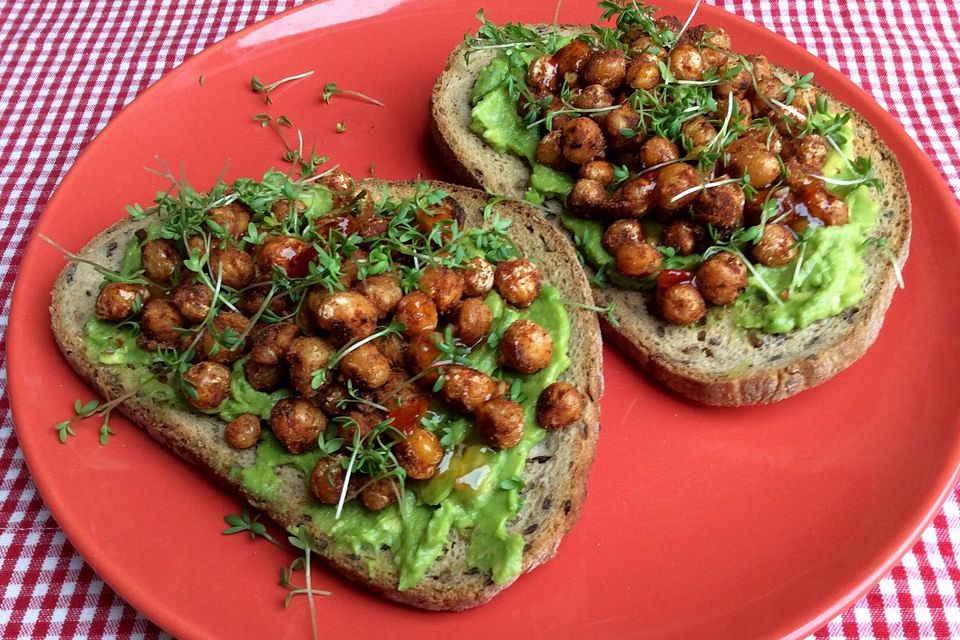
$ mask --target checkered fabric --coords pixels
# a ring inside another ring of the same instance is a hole
[[[209,0],[88,2],[84,0],[0,0],[0,335],[5,336],[12,288],[26,240],[53,190],[80,151],[117,111],[183,59],[234,31],[297,3],[301,0]],[[960,36],[960,7],[950,0],[717,0],[727,9],[788,37],[843,71],[897,117],[941,171],[956,195],[960,195]],[[123,601],[84,563],[58,528],[33,487],[13,433],[6,387],[6,353],[0,352],[0,634],[4,638],[169,638]],[[960,579],[960,508],[955,494],[905,559],[865,597],[812,636],[818,638],[960,638],[960,608],[956,594]]]

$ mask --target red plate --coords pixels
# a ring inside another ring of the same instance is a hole
[[[471,635],[534,637],[580,630],[596,637],[769,637],[808,634],[854,601],[907,551],[953,487],[960,457],[957,392],[960,385],[960,342],[956,337],[958,261],[960,221],[954,201],[930,164],[894,120],[840,74],[783,38],[706,5],[700,19],[727,28],[735,41],[790,67],[815,71],[819,82],[874,122],[905,168],[914,205],[914,250],[905,272],[907,289],[897,294],[878,341],[863,359],[829,383],[774,406],[723,410],[692,405],[650,384],[612,350],[607,350],[603,431],[583,516],[554,559],[476,611],[434,615],[386,603],[318,568],[316,583],[333,590],[335,597],[317,602],[323,637],[369,637],[389,629],[392,637]],[[431,145],[427,122],[427,97],[449,51],[475,23],[470,3],[454,8],[442,0],[413,1],[389,7],[379,2],[334,1],[303,6],[234,35],[181,65],[133,102],[91,143],[63,181],[39,223],[39,230],[75,249],[123,214],[124,203],[149,201],[164,181],[142,170],[160,157],[198,186],[210,185],[229,158],[228,177],[259,174],[280,162],[277,138],[250,118],[267,107],[247,88],[251,74],[268,81],[314,68],[317,75],[276,92],[271,113],[287,115],[320,149],[360,176],[376,161],[376,174],[385,178],[448,177]],[[10,383],[18,437],[35,482],[55,517],[82,555],[123,597],[180,638],[301,638],[310,636],[305,600],[284,611],[276,569],[292,557],[261,541],[221,536],[223,514],[238,512],[240,503],[128,424],[116,419],[117,437],[101,448],[92,422],[64,447],[51,426],[69,415],[74,399],[91,393],[58,355],[48,325],[49,290],[64,261],[53,248],[34,239],[27,250],[14,297],[9,334]],[[554,4],[487,1],[487,15],[497,20],[550,21]],[[371,94],[389,105],[383,109],[341,96],[322,106],[321,89],[327,81]],[[590,21],[597,13],[590,2],[562,8],[566,22]],[[678,1],[670,10],[685,16],[691,3]],[[335,123],[346,119],[347,132],[335,134]]]

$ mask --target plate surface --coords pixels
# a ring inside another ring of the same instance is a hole
[[[815,72],[820,83],[875,123],[904,166],[914,206],[913,254],[904,272],[908,289],[898,292],[878,341],[863,359],[825,385],[773,406],[722,410],[693,405],[652,385],[610,348],[606,352],[602,437],[582,518],[553,561],[530,573],[483,608],[456,614],[421,612],[385,602],[317,567],[315,582],[336,594],[317,603],[323,637],[373,637],[388,628],[395,637],[464,633],[476,638],[508,630],[517,637],[714,637],[775,637],[808,633],[823,624],[872,585],[907,551],[954,485],[960,454],[959,406],[960,344],[955,335],[960,299],[951,294],[960,275],[954,256],[960,243],[960,220],[955,203],[933,168],[895,121],[836,71],[773,33],[705,5],[698,20],[727,28],[737,48],[766,53],[774,62]],[[333,0],[284,13],[218,43],[171,72],[119,114],[82,154],[51,200],[37,229],[74,249],[123,215],[123,204],[149,201],[165,181],[142,170],[160,158],[200,188],[211,184],[229,158],[226,177],[256,176],[281,160],[276,134],[253,123],[252,115],[269,109],[248,88],[251,74],[268,81],[314,68],[315,76],[276,91],[270,113],[287,115],[310,143],[354,173],[389,178],[448,177],[429,139],[427,97],[450,49],[476,24],[473,5],[430,0],[394,3]],[[223,491],[119,417],[113,422],[119,435],[100,448],[94,423],[81,424],[78,437],[61,446],[51,425],[71,415],[73,401],[91,394],[59,355],[48,325],[49,290],[64,261],[54,249],[34,238],[23,261],[9,327],[10,383],[18,439],[43,499],[80,553],[130,603],[179,638],[306,638],[311,634],[304,599],[284,610],[276,569],[293,557],[266,543],[221,535],[224,514],[239,512],[240,500]],[[486,14],[494,20],[550,21],[555,4],[486,0]],[[383,109],[343,97],[321,104],[322,85],[329,81],[376,96],[389,105]],[[561,21],[586,23],[598,15],[592,3],[563,6]],[[667,10],[685,17],[692,3],[676,2]],[[335,134],[335,124],[346,119],[347,132]]]

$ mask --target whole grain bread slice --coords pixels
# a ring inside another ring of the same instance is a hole
[[[898,281],[888,254],[876,245],[865,252],[866,273],[863,299],[855,307],[785,335],[743,330],[736,325],[732,309],[712,308],[705,322],[688,327],[664,323],[653,311],[653,293],[594,286],[594,297],[600,307],[614,303],[620,326],[614,326],[602,315],[603,334],[622,349],[649,375],[685,396],[705,404],[735,406],[775,402],[826,381],[856,361],[876,339]],[[471,130],[470,95],[477,76],[497,52],[483,51],[473,53],[467,63],[464,43],[453,50],[436,82],[430,100],[431,130],[444,160],[460,182],[521,199],[529,184],[530,168],[522,158],[498,153]],[[910,203],[901,167],[874,127],[854,113],[852,120],[856,153],[872,158],[876,174],[887,187],[874,195],[879,205],[877,222],[870,235],[885,237],[896,263],[902,266],[908,255],[911,228]],[[561,35],[576,36],[589,31],[587,27],[561,26]],[[849,107],[827,95],[832,110],[852,111]],[[551,28],[547,25],[529,25],[542,33]],[[788,71],[778,67],[775,71],[786,81]],[[547,205],[557,211],[561,203],[548,201]],[[548,216],[557,228],[563,230],[555,216]]]
[[[508,529],[521,534],[525,543],[522,567],[525,573],[554,556],[563,536],[576,522],[586,495],[588,470],[593,459],[599,431],[599,401],[602,391],[600,330],[595,315],[578,306],[593,304],[589,286],[567,239],[526,205],[506,202],[496,206],[499,213],[512,218],[511,239],[520,252],[539,264],[546,282],[558,288],[567,304],[573,339],[570,344],[571,367],[559,377],[582,391],[587,401],[582,419],[566,428],[549,432],[544,441],[536,446],[526,464],[524,474],[523,507]],[[245,491],[230,468],[252,464],[255,450],[237,451],[224,443],[224,421],[165,404],[152,403],[138,395],[120,405],[120,410],[159,441],[207,471],[214,478],[244,495],[248,501],[287,529],[312,524],[301,512],[301,506],[311,501],[301,472],[290,465],[275,470],[284,482],[279,499],[267,502]],[[354,555],[337,547],[334,540],[314,528],[318,554],[339,572],[387,598],[425,609],[459,610],[483,604],[508,585],[495,585],[489,574],[470,569],[467,560],[470,530],[453,533],[446,549],[419,584],[402,592],[397,589],[398,575],[392,562],[382,562],[391,551],[371,548]],[[100,365],[84,345],[84,325],[92,316],[103,277],[88,265],[71,263],[62,271],[53,288],[50,310],[54,336],[67,361],[106,398],[114,398],[137,389],[145,370],[135,365]],[[112,269],[118,269],[126,246],[135,232],[150,222],[152,215],[142,222],[120,221],[97,236],[79,252],[82,257]],[[466,210],[466,226],[483,227],[487,195],[476,190],[434,181],[430,186],[446,191]],[[368,183],[372,193],[402,197],[413,193],[411,182],[379,183]]]

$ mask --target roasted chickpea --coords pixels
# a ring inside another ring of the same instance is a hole
[[[602,240],[604,248],[611,253],[615,255],[618,249],[625,244],[637,244],[645,240],[645,235],[643,227],[639,221],[630,219],[622,219],[612,222],[605,232]]]
[[[255,264],[253,258],[245,252],[236,248],[221,249],[214,247],[210,253],[209,264],[214,277],[220,277],[224,286],[239,289],[251,283],[255,276]]]
[[[792,231],[786,225],[777,223],[769,223],[764,226],[762,237],[752,250],[752,254],[755,259],[762,264],[771,267],[779,267],[787,264],[798,254],[795,246],[796,240]]]
[[[717,131],[709,122],[705,116],[698,116],[683,124],[681,128],[681,134],[690,141],[692,147],[700,147],[708,145],[717,135]]]
[[[225,441],[233,448],[241,450],[253,447],[259,439],[261,431],[260,419],[258,416],[248,413],[239,416],[227,424],[224,434]]]
[[[494,284],[499,294],[509,303],[519,307],[528,307],[540,294],[542,287],[541,276],[537,265],[524,258],[516,258],[501,262],[496,266],[494,276]]]
[[[668,65],[670,70],[678,80],[697,81],[702,79],[705,66],[703,59],[699,51],[692,45],[684,43],[676,46],[670,53]]]
[[[822,186],[817,189],[802,196],[803,201],[807,206],[810,214],[819,219],[826,225],[830,226],[847,224],[849,220],[849,212],[847,204],[843,199],[828,192]]]
[[[687,283],[681,283],[672,285],[658,292],[657,299],[658,308],[661,315],[670,324],[685,325],[696,323],[703,318],[706,312],[706,305],[703,297],[696,287]]]
[[[519,443],[523,435],[525,421],[523,408],[516,402],[502,398],[495,398],[483,404],[476,410],[475,419],[475,425],[480,436],[492,449],[499,450],[512,448]]]
[[[288,451],[295,454],[303,453],[318,446],[318,438],[326,426],[326,418],[319,408],[308,399],[297,397],[292,397],[279,400],[272,408],[269,423],[272,431]]]
[[[426,209],[422,209],[417,211],[415,222],[417,228],[421,233],[430,234],[434,226],[439,224],[448,227],[456,220],[462,224],[465,217],[465,213],[463,209],[457,201],[450,197],[446,197],[441,202]]]
[[[697,247],[703,239],[704,232],[702,227],[692,222],[685,220],[677,220],[665,226],[663,232],[663,244],[675,249],[679,255],[686,256],[696,252]]]
[[[640,278],[652,275],[658,271],[662,263],[662,254],[651,244],[645,241],[634,244],[625,244],[620,246],[615,254],[615,263],[618,270],[625,275]]]
[[[589,109],[604,108],[612,106],[614,102],[613,96],[606,88],[599,84],[591,84],[578,91],[574,92],[571,98],[571,104],[578,109]]]
[[[698,193],[693,206],[693,218],[697,221],[723,229],[732,229],[743,226],[745,198],[742,187],[738,184],[729,183],[706,189]],[[718,181],[725,180],[727,176],[721,176]]]
[[[770,152],[776,155],[781,153],[783,147],[782,143],[781,136],[774,126],[764,126],[759,128],[751,129],[743,133],[727,147],[726,152],[731,155],[738,153],[743,150],[754,149],[762,149]]]
[[[558,66],[554,59],[548,55],[539,55],[532,60],[528,68],[526,77],[528,86],[534,89],[542,89],[551,92],[557,88],[559,80]]]
[[[623,82],[627,64],[625,52],[620,48],[596,51],[590,56],[583,68],[584,81],[588,84],[598,84],[609,90],[617,89]]]
[[[221,227],[231,237],[236,240],[243,236],[246,232],[250,221],[250,214],[245,205],[238,201],[236,201],[225,206],[212,208],[207,213],[207,217]]]
[[[186,241],[186,249],[188,256],[201,256],[205,254],[207,250],[207,244],[205,238],[201,235],[190,235]]]
[[[229,394],[230,372],[228,368],[221,364],[208,361],[204,361],[190,367],[184,375],[183,380],[195,393],[186,392],[185,400],[194,407],[201,409],[213,409],[222,403]]]
[[[268,279],[274,267],[278,267],[290,275],[296,275],[300,268],[299,264],[302,260],[301,255],[310,255],[306,252],[311,248],[300,239],[290,236],[275,236],[269,238],[262,244],[257,247],[256,252],[257,265],[260,275]]]
[[[574,40],[560,49],[553,55],[557,65],[557,71],[561,80],[566,79],[568,85],[573,85],[577,83],[584,65],[591,56],[591,50],[587,44],[578,40]]]
[[[337,379],[330,381],[319,389],[316,395],[311,398],[314,403],[316,403],[325,414],[332,416],[342,415],[347,412],[344,406],[340,406],[340,403],[349,397],[347,386]]]
[[[346,354],[339,363],[339,368],[342,373],[359,385],[369,389],[380,387],[388,380],[390,369],[390,362],[372,343],[365,343]]]
[[[653,22],[659,31],[668,30],[678,35],[682,28],[682,23],[676,16],[668,15],[657,19]]]
[[[614,177],[614,166],[609,162],[601,160],[593,160],[582,165],[578,172],[578,178],[583,179],[593,180],[605,186],[612,182]]]
[[[418,386],[409,382],[410,376],[404,370],[392,369],[387,383],[372,392],[373,401],[392,410],[410,405],[416,405],[422,403],[424,407],[428,406],[429,398]]]
[[[440,374],[440,367],[433,366],[440,358],[440,353],[437,345],[441,342],[442,338],[439,333],[431,332],[421,332],[411,337],[406,352],[406,361],[407,369],[414,375],[423,373],[422,379],[425,385],[433,386]]]
[[[753,112],[764,116],[779,112],[780,108],[775,106],[771,100],[776,100],[781,101],[785,96],[787,89],[786,85],[778,78],[772,76],[762,80],[757,80],[755,91],[752,101]]]
[[[259,312],[270,292],[270,284],[246,287],[240,294],[238,309],[243,313],[249,316],[254,316]],[[284,315],[288,312],[289,298],[284,295],[274,295],[267,304],[267,309],[278,315]],[[212,300],[212,292],[210,294]]]
[[[618,216],[634,218],[641,218],[645,216],[653,203],[656,185],[650,175],[640,175],[625,182],[616,192],[613,199],[613,212]]]
[[[748,148],[746,150],[735,154],[731,154],[727,167],[730,173],[738,178],[748,174],[750,185],[755,189],[762,189],[768,187],[780,176],[781,167],[776,155],[764,149]]]
[[[737,256],[723,252],[715,255],[708,259],[701,265],[696,274],[697,287],[705,299],[716,305],[730,305],[737,299],[748,284],[748,271],[743,261]]]
[[[812,134],[802,138],[789,140],[783,147],[782,155],[785,162],[795,161],[807,171],[815,173],[821,171],[825,163],[828,149],[824,138],[817,134]]]
[[[762,55],[748,55],[746,58],[747,62],[752,70],[753,76],[758,83],[773,76],[773,73],[771,65],[766,57]]]
[[[212,328],[205,329],[199,344],[199,352],[205,358],[212,361],[222,363],[231,363],[240,358],[245,350],[250,338],[245,338],[241,344],[235,344],[237,339],[247,331],[248,320],[239,313],[231,312],[221,312],[213,319]]]
[[[299,334],[299,329],[294,322],[286,321],[274,324],[257,324],[250,333],[251,348],[250,353],[251,360],[264,364],[277,364],[287,351],[291,342]]]
[[[723,120],[727,118],[728,109],[730,109],[731,118],[730,122],[734,125],[745,127],[749,127],[752,116],[752,109],[751,102],[745,98],[733,98],[733,108],[730,107],[730,101],[726,98],[718,98],[715,114],[716,118]]]
[[[268,392],[273,391],[280,387],[286,380],[286,368],[281,364],[265,365],[252,360],[248,360],[244,365],[244,374],[247,381],[255,390]]]
[[[607,142],[611,148],[620,149],[639,146],[642,141],[642,134],[637,134],[641,121],[640,114],[628,106],[623,105],[608,113],[604,123]]]
[[[357,216],[357,223],[358,231],[363,239],[368,239],[385,234],[389,228],[390,219],[384,216],[371,212],[362,213]]]
[[[178,330],[184,326],[184,319],[174,304],[168,300],[156,299],[148,301],[143,309],[140,323],[143,330],[152,337],[163,343],[173,345],[179,341],[181,334]]]
[[[317,182],[334,192],[349,193],[355,190],[356,184],[352,176],[348,173],[342,170],[337,169],[319,179]]]
[[[625,75],[625,82],[631,88],[637,90],[651,90],[661,83],[661,74],[657,58],[652,55],[644,55],[632,61],[627,68]]]
[[[338,436],[348,443],[353,443],[357,437],[362,441],[367,435],[373,431],[383,414],[378,411],[376,416],[363,413],[359,411],[348,411],[336,421],[339,425]]]
[[[450,313],[458,306],[463,294],[463,281],[459,272],[445,267],[427,267],[423,272],[419,285],[421,291],[431,297],[439,313],[444,315]]]
[[[605,145],[603,134],[598,124],[589,117],[578,117],[570,121],[562,130],[562,151],[565,158],[569,161],[576,164],[583,164],[600,156],[604,153]]]
[[[182,285],[173,291],[171,298],[185,320],[191,324],[198,324],[206,318],[213,300],[213,291],[204,284],[194,284]]]
[[[658,136],[655,136],[648,139],[642,146],[640,150],[640,160],[643,167],[648,168],[661,164],[679,159],[679,149],[673,142],[666,138]]]
[[[482,404],[497,395],[499,388],[497,382],[487,375],[474,369],[460,365],[447,365],[443,370],[444,384],[440,391],[441,396],[453,409],[463,412],[472,412]]]
[[[416,480],[425,480],[433,477],[443,456],[443,448],[438,438],[432,433],[420,427],[415,427],[411,433],[403,440],[394,445],[393,450],[399,463],[406,473],[407,477]]]
[[[553,353],[553,340],[549,333],[540,325],[532,321],[524,319],[515,320],[506,330],[501,340],[499,351],[499,363],[514,369],[522,373],[533,373],[542,369],[548,365]]]
[[[342,462],[343,456],[329,456],[318,459],[311,474],[310,490],[313,495],[318,501],[324,504],[334,505],[339,503],[344,486],[345,478],[345,472]]]
[[[714,88],[714,95],[718,100],[722,98],[725,99],[731,94],[739,98],[746,97],[753,87],[753,79],[750,74],[749,68],[738,60],[733,59],[726,62],[721,66],[719,77],[724,77],[735,68],[740,66],[740,70],[728,80],[721,80]]]
[[[382,274],[366,278],[357,285],[356,290],[370,300],[377,309],[379,318],[382,319],[390,315],[396,308],[403,294],[395,276],[388,274]]]
[[[294,200],[284,199],[274,202],[270,209],[272,215],[276,220],[281,222],[285,220],[290,216],[292,212],[303,212],[306,208],[306,204],[299,200]]]
[[[367,337],[375,331],[379,313],[377,307],[360,293],[353,291],[332,293],[323,298],[318,307],[314,317],[316,325],[329,333],[330,339],[336,346],[342,346],[349,342]]]
[[[604,185],[595,180],[582,178],[575,182],[568,199],[568,205],[574,215],[587,218],[597,217],[607,203],[607,195]]]
[[[494,280],[494,268],[485,258],[477,256],[468,261],[460,272],[463,282],[463,293],[464,297],[481,297],[487,294],[493,286]]]
[[[333,350],[329,343],[318,337],[300,336],[291,339],[288,343],[284,356],[289,364],[289,373],[291,386],[300,394],[306,396],[311,396],[317,393],[316,389],[312,385],[314,372],[327,366]]]
[[[166,281],[172,276],[181,260],[180,255],[176,247],[171,241],[164,239],[154,239],[144,243],[141,249],[141,260],[144,271],[148,278],[159,281]]]
[[[658,207],[667,211],[677,211],[687,206],[697,199],[700,192],[694,188],[702,185],[702,177],[694,167],[685,163],[675,163],[664,167],[658,171],[654,193],[654,199]]]
[[[391,478],[382,478],[366,486],[360,493],[360,498],[365,507],[372,511],[379,511],[385,508],[397,500],[397,491]]]
[[[96,317],[103,320],[120,321],[127,319],[135,315],[134,308],[148,302],[150,298],[150,291],[145,286],[129,283],[112,282],[105,285],[98,295],[95,306],[95,313]]]
[[[340,272],[338,279],[343,286],[348,289],[352,288],[357,284],[360,266],[365,263],[368,257],[368,252],[361,249],[356,251],[348,257],[343,259],[340,266]]]
[[[457,312],[455,324],[455,331],[461,342],[468,346],[476,344],[490,333],[493,322],[493,315],[488,306],[479,298],[469,298],[464,300]]]
[[[554,429],[569,425],[581,418],[585,405],[583,394],[573,385],[563,382],[554,382],[543,390],[538,398],[536,416],[538,424],[546,429]]]
[[[554,130],[549,132],[541,139],[536,148],[535,156],[537,162],[546,166],[559,170],[563,170],[569,167],[569,161],[564,157],[562,149],[562,135],[560,130]]]
[[[402,297],[397,306],[394,319],[405,325],[403,333],[408,339],[420,333],[433,331],[437,327],[438,319],[437,307],[431,297],[420,291],[414,291]]]

